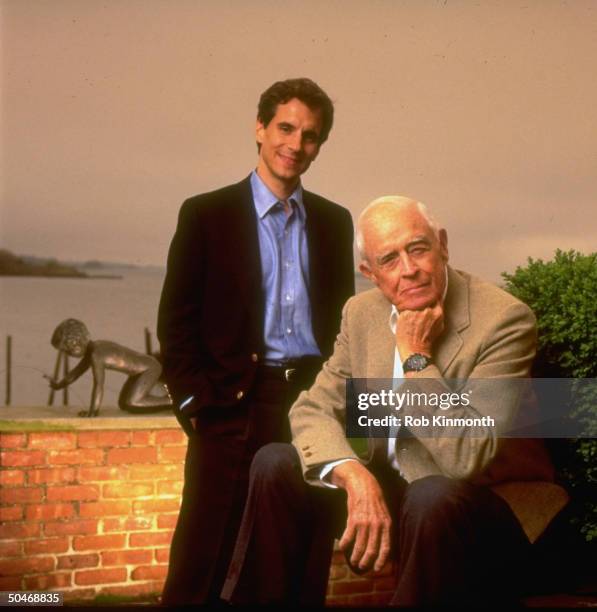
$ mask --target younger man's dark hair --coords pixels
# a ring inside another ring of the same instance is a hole
[[[257,118],[266,127],[274,116],[279,104],[284,104],[295,98],[301,101],[312,110],[320,110],[322,115],[322,127],[319,144],[323,144],[327,139],[333,123],[334,108],[331,99],[315,82],[307,78],[296,78],[276,82],[263,92],[259,100]]]

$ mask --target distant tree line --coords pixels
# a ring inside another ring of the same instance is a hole
[[[49,277],[87,277],[88,275],[81,271],[70,265],[61,263],[55,259],[28,261],[24,258],[16,255],[9,251],[4,249],[0,249],[0,276],[38,276]]]

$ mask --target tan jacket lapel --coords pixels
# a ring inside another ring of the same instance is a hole
[[[468,286],[465,280],[448,267],[448,289],[444,305],[445,321],[445,330],[439,340],[435,350],[434,361],[441,373],[445,375],[448,369],[464,343],[460,333],[470,325],[470,314]]]

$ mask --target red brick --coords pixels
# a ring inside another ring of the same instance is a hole
[[[126,518],[125,523],[125,530],[130,531],[143,530],[152,528],[154,520],[152,516],[132,516]]]
[[[186,445],[186,437],[184,433],[180,430],[164,430],[155,432],[155,442],[157,445],[174,444]]]
[[[108,551],[101,553],[102,562],[102,566],[123,565],[132,564],[151,563],[152,555],[152,551],[147,549],[143,550],[130,550]]]
[[[44,524],[44,532],[46,536],[59,535],[84,535],[97,533],[97,520],[69,520],[71,521],[49,522]]]
[[[23,485],[25,480],[24,476],[24,472],[20,470],[0,470],[0,486],[14,486]]]
[[[27,481],[29,485],[36,484],[55,483],[64,485],[66,483],[73,482],[75,479],[75,469],[71,467],[67,468],[51,468],[35,469],[27,471]]]
[[[109,535],[105,535],[85,536],[75,537],[73,543],[73,549],[77,551],[84,550],[101,550],[113,548],[124,548],[126,536],[125,534],[111,534]]]
[[[132,431],[131,445],[139,446],[140,445],[146,446],[155,444],[153,432],[145,431]]]
[[[182,494],[183,485],[183,481],[159,481],[158,484],[158,495],[174,495],[178,497]]]
[[[172,529],[176,526],[178,515],[176,514],[165,514],[158,516],[157,522],[158,529],[163,529],[172,528]]]
[[[348,569],[346,565],[341,565],[333,564],[330,570],[329,580],[334,581],[339,580],[345,578],[348,574]]]
[[[153,465],[139,465],[131,466],[130,473],[131,480],[147,480],[170,479],[183,479],[184,475],[184,466],[181,464],[167,465],[169,464],[155,464]]]
[[[88,589],[80,588],[82,589],[70,589],[63,592],[64,602],[68,602],[72,604],[78,602],[86,602],[92,599],[96,596],[96,592],[94,588]]]
[[[54,573],[49,575],[33,576],[25,578],[25,587],[26,589],[43,591],[54,588],[62,588],[71,586],[71,572],[65,572],[61,573]]]
[[[168,566],[166,565],[154,566],[143,566],[135,568],[130,576],[134,580],[154,580],[161,579],[166,577],[167,573]]]
[[[54,450],[65,449],[72,449],[76,447],[76,434],[69,432],[34,432],[29,434],[29,438],[28,447],[32,449],[50,449]]]
[[[47,497],[48,501],[96,501],[99,497],[99,485],[70,485],[62,487],[54,486],[49,486],[47,490]]]
[[[157,459],[156,447],[137,447],[135,448],[114,448],[109,450],[107,454],[107,464],[114,464],[155,463]]]
[[[134,531],[152,529],[154,520],[153,517],[146,517],[141,516],[137,517],[129,517],[109,518],[103,519],[103,529],[104,533],[123,531]]]
[[[159,581],[155,582],[139,583],[138,584],[119,586],[105,587],[101,590],[102,594],[107,594],[122,597],[132,597],[152,595],[158,596],[163,590],[163,581]]]
[[[130,439],[130,431],[88,431],[86,432],[80,432],[78,436],[78,446],[82,448],[115,447],[128,447]]]
[[[185,459],[187,450],[185,446],[160,446],[159,449],[159,460],[161,463],[176,462],[183,462]]]
[[[348,602],[351,607],[377,607],[389,605],[393,592],[389,592],[387,593],[373,593],[353,595],[348,597]]]
[[[152,496],[154,493],[154,487],[153,483],[147,482],[123,482],[115,484],[107,484],[103,486],[102,495],[105,498],[136,498],[146,496]]]
[[[126,568],[115,568],[111,569],[104,569],[84,570],[75,572],[74,581],[76,585],[94,585],[112,583],[123,582],[127,580],[127,572]]]
[[[44,465],[46,462],[46,451],[33,450],[31,451],[6,451],[0,453],[0,465],[4,467],[20,467],[27,466]]]
[[[23,506],[19,505],[12,506],[0,507],[0,521],[4,522],[7,521],[14,521],[23,519]]]
[[[22,550],[23,546],[21,542],[11,541],[5,542],[0,542],[0,558],[5,557],[19,556],[22,554]]]
[[[129,535],[129,545],[132,547],[149,547],[159,545],[169,545],[171,541],[173,533],[172,531],[168,531],[164,532],[144,533],[135,533]]]
[[[347,595],[359,593],[371,593],[373,590],[373,581],[370,579],[361,579],[357,580],[343,581],[334,582],[332,585],[332,593],[335,595]]]
[[[69,569],[84,568],[97,567],[99,564],[99,554],[74,554],[57,557],[57,569]]]
[[[18,576],[12,576],[8,577],[0,577],[0,591],[15,591],[22,590],[22,583],[23,579]]]
[[[167,563],[169,562],[169,558],[170,548],[157,548],[159,549],[155,549],[155,560],[159,563]]]
[[[71,504],[34,504],[26,506],[26,516],[27,520],[46,520],[70,518],[74,516],[75,512],[74,506]]]
[[[10,488],[0,489],[0,503],[6,504],[10,504],[32,502],[40,502],[43,498],[43,488],[39,487],[24,487],[22,488]]]
[[[54,451],[49,451],[48,458],[48,465],[82,465],[86,464],[97,465],[101,465],[104,461],[104,450],[100,449],[78,449],[74,450]]]
[[[67,551],[69,547],[69,541],[67,537],[57,538],[26,541],[24,544],[24,550],[26,555],[30,555],[54,553],[63,553]]]
[[[0,448],[17,448],[24,447],[26,443],[26,437],[24,433],[8,433],[0,432]]]
[[[374,590],[377,592],[382,592],[394,591],[396,586],[396,579],[393,577],[382,577],[376,576],[374,580]]]
[[[81,503],[79,507],[79,513],[81,517],[96,517],[100,518],[105,516],[114,515],[128,515],[131,511],[131,501],[107,501],[105,502]]]
[[[134,513],[172,512],[179,510],[180,504],[180,500],[177,498],[171,498],[167,499],[158,499],[133,501],[133,509]]]
[[[40,524],[22,523],[10,523],[5,525],[0,524],[0,539],[21,539],[39,536],[40,532]]]
[[[325,602],[325,606],[327,607],[348,606],[348,596],[327,596]]]
[[[32,557],[30,558],[20,559],[0,560],[0,575],[4,575],[6,576],[48,572],[54,570],[55,563],[53,557]]]
[[[92,467],[80,467],[78,470],[78,480],[82,482],[113,480],[126,480],[128,477],[128,469],[124,466],[96,466]]]

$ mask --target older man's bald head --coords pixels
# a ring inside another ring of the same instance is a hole
[[[446,285],[446,274],[448,258],[447,233],[438,227],[425,205],[413,199],[399,196],[386,196],[372,201],[360,215],[357,226],[357,241],[362,260],[359,267],[364,276],[372,281],[398,310],[420,310],[442,301]]]
[[[400,223],[402,219],[418,216],[427,223],[435,235],[439,237],[440,228],[430,213],[426,205],[421,202],[405,196],[390,195],[377,198],[368,204],[359,216],[357,223],[356,240],[357,246],[361,259],[366,260],[367,258],[365,242],[368,231],[372,230],[381,225]]]

